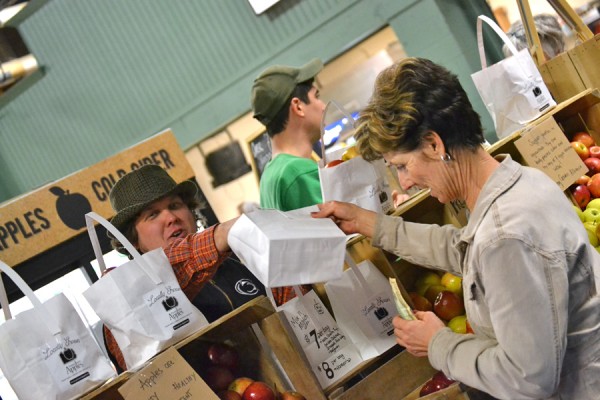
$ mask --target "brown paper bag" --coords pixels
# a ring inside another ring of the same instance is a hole
[[[565,0],[547,0],[561,17],[576,33],[581,43],[569,50],[549,60],[545,59],[529,4],[529,0],[517,0],[527,39],[532,55],[549,90],[557,102],[562,102],[589,88],[600,88],[600,34],[595,36]]]

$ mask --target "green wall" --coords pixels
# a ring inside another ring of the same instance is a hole
[[[274,63],[298,65],[318,56],[326,62],[341,54],[354,44],[389,24],[395,30],[408,55],[432,58],[458,74],[483,118],[488,140],[494,141],[491,121],[470,80],[470,74],[479,69],[475,31],[476,14],[491,14],[484,0],[283,0],[259,16],[254,14],[247,0],[33,0],[29,7],[35,12],[10,22],[17,27],[44,72],[33,84],[20,83],[11,95],[0,98],[0,201],[12,198],[100,161],[168,127],[172,128],[181,146],[186,149],[250,110],[249,93],[252,80],[265,67]]]

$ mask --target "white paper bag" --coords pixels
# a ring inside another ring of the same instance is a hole
[[[124,357],[128,369],[134,369],[161,351],[209,324],[206,318],[190,301],[181,289],[173,270],[162,248],[151,251],[141,255],[115,227],[96,213],[91,212],[86,215],[86,223],[95,254],[102,271],[106,269],[93,221],[96,220],[109,230],[126,248],[133,257],[132,260],[111,271],[91,286],[83,295],[100,318],[111,331]]]
[[[42,303],[19,275],[0,260],[0,270],[7,274],[32,303],[34,308],[22,312],[12,319],[4,287],[0,281],[0,299],[7,321],[0,326],[0,368],[19,399],[72,399],[77,398],[115,376],[115,371],[75,309],[65,295],[61,293]]]
[[[536,66],[527,49],[518,51],[502,30],[490,18],[480,15],[477,21],[477,30],[478,44],[482,70],[471,75],[479,93],[494,122],[497,136],[503,138],[522,128],[529,122],[541,116],[556,105]],[[511,51],[512,56],[502,60],[494,65],[487,67],[482,32],[482,22],[486,22],[499,36]]]
[[[309,284],[326,281],[340,277],[343,271],[343,261],[346,245],[346,236],[330,219],[314,218],[310,217],[310,211],[318,211],[316,205],[292,211],[284,212],[277,210],[258,210],[242,215],[231,228],[228,237],[228,243],[232,250],[265,287],[276,287]]]
[[[380,159],[369,163],[361,157],[357,156],[333,167],[324,167],[320,164],[319,173],[323,202],[336,200],[352,203],[371,211],[387,213],[393,208],[393,202],[390,186],[386,176],[384,160]]]
[[[335,281],[330,281],[324,284],[336,320],[341,329],[346,332],[359,351],[363,359],[367,360],[383,353],[396,344],[395,337],[393,333],[392,319],[397,313],[395,306],[393,293],[388,280],[369,260],[365,260],[357,266],[349,255],[345,258],[350,267],[344,272],[343,277]]]
[[[358,350],[350,339],[338,325],[315,292],[311,290],[303,296],[298,287],[295,287],[297,297],[296,297],[276,309],[283,312],[300,344],[314,372],[323,388],[330,386],[342,378],[363,361]]]

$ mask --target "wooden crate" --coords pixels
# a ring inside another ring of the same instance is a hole
[[[194,368],[202,368],[198,361],[206,357],[206,350],[212,342],[227,342],[237,349],[240,356],[240,369],[235,376],[245,376],[266,382],[279,391],[293,389],[304,394],[308,399],[325,400],[326,398],[317,380],[296,343],[295,337],[291,337],[285,326],[287,322],[273,307],[269,299],[260,296],[217,320],[173,346]],[[87,400],[118,400],[123,398],[117,389],[135,374],[131,371],[127,371],[81,398]],[[254,323],[259,328],[258,336],[252,327]]]

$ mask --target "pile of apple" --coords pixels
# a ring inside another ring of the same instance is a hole
[[[587,174],[581,177],[571,186],[570,191],[575,201],[581,210],[585,210],[586,206],[592,199],[600,197],[600,146],[596,145],[594,138],[586,132],[579,132],[574,135],[572,141],[570,142],[572,147],[582,160],[588,169]]]
[[[462,289],[462,279],[459,277],[448,272],[442,274],[432,271],[424,271],[417,279],[415,283],[415,291],[408,292],[416,310],[423,311],[433,311],[440,319],[444,320],[449,328],[457,333],[472,333],[466,317]]]
[[[236,378],[239,362],[239,357],[238,353],[234,347],[225,343],[213,343],[208,347],[207,356],[210,364],[200,374],[207,384],[218,396],[221,400],[306,400],[304,396],[294,391],[286,391],[279,393],[266,383],[244,376]]]
[[[342,154],[341,159],[337,159],[333,160],[326,164],[325,168],[330,168],[340,164],[353,158],[359,156],[359,154],[355,146],[351,146],[353,147],[350,147]]]

